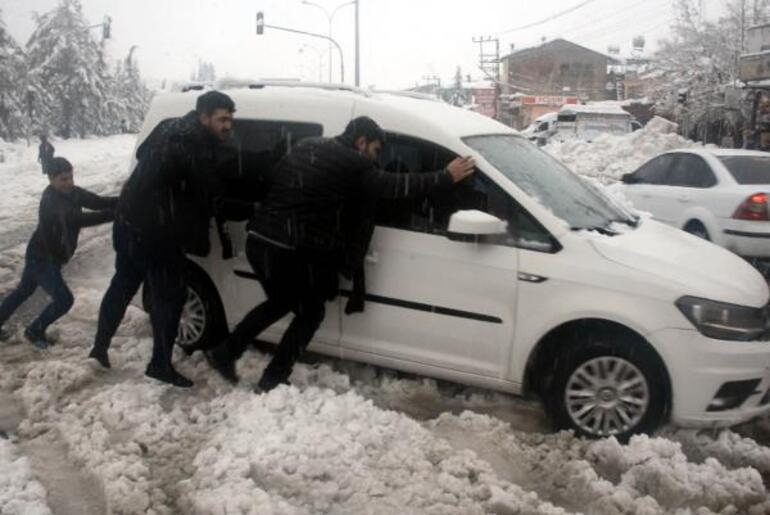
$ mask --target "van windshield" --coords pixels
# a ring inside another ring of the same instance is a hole
[[[636,226],[636,218],[615,205],[612,201],[582,178],[569,170],[555,159],[523,138],[512,135],[486,135],[462,138],[465,143],[480,154],[517,186],[567,223],[573,230],[586,229],[608,230],[613,221]]]

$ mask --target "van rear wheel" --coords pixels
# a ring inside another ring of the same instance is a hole
[[[187,295],[180,318],[178,334],[175,343],[190,356],[195,350],[205,350],[214,346],[227,335],[227,329],[223,306],[215,287],[205,273],[192,263],[188,262],[185,268],[185,279],[187,283]],[[146,283],[143,293],[143,303],[145,311],[149,312],[151,308],[151,297]]]
[[[574,430],[578,435],[593,438],[600,438],[613,436],[624,442],[633,434],[651,432],[659,426],[663,419],[666,407],[666,395],[665,382],[659,362],[645,346],[623,340],[628,337],[621,333],[613,333],[589,344],[574,342],[564,356],[557,360],[553,382],[546,395],[546,410],[558,428]]]

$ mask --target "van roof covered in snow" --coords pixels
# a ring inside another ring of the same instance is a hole
[[[458,152],[463,150],[458,147],[459,139],[467,136],[485,134],[518,134],[515,130],[488,117],[440,102],[404,95],[399,92],[384,92],[368,91],[346,85],[305,83],[299,82],[266,81],[250,83],[220,90],[232,97],[236,106],[236,119],[252,119],[275,120],[290,122],[310,122],[323,124],[323,136],[333,136],[341,133],[349,120],[355,116],[366,115],[371,117],[387,131],[418,137],[427,138]],[[154,98],[142,131],[145,135],[162,120],[181,116],[193,109],[201,90],[160,94]]]

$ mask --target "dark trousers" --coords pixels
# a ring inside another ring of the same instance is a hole
[[[15,289],[7,295],[0,306],[0,327],[4,324],[21,304],[26,301],[40,286],[53,300],[32,323],[29,327],[29,332],[33,335],[42,337],[46,328],[68,312],[74,303],[74,299],[61,274],[61,266],[45,260],[38,260],[27,256],[21,280]]]
[[[308,345],[324,318],[325,312],[324,304],[337,294],[337,273],[332,259],[325,256],[309,255],[297,251],[282,249],[262,242],[250,236],[246,246],[247,257],[266,294],[267,300],[251,310],[237,326],[226,343],[232,358],[239,359],[249,342],[271,325],[290,312],[294,313],[294,317],[282,338],[273,358],[264,372],[264,376],[275,383],[287,380],[297,359]]]
[[[149,367],[164,371],[170,371],[173,347],[178,331],[178,327],[182,311],[186,298],[186,285],[184,277],[184,255],[180,249],[148,241],[140,233],[120,222],[115,222],[113,230],[113,243],[116,252],[115,273],[100,306],[97,330],[94,347],[106,351],[125,314],[127,307],[143,282],[150,294],[150,316],[154,340],[152,357]]]

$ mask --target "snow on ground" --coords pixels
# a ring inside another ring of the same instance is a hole
[[[46,490],[33,476],[28,458],[20,456],[18,447],[6,439],[0,439],[0,514],[48,515],[52,513],[47,504],[46,497]]]
[[[143,377],[151,346],[147,315],[131,306],[111,348],[112,370],[95,370],[85,357],[93,339],[99,302],[111,274],[113,257],[108,226],[84,230],[77,256],[64,270],[77,300],[71,312],[52,328],[59,342],[46,352],[38,351],[17,336],[0,347],[0,429],[10,434],[10,440],[0,440],[0,513],[112,514],[420,514],[532,514],[581,513],[613,514],[770,513],[765,479],[770,477],[770,449],[762,444],[770,433],[765,420],[741,430],[712,433],[666,428],[655,437],[636,437],[626,446],[613,439],[586,442],[566,432],[552,433],[538,403],[506,395],[400,375],[359,364],[323,359],[297,365],[291,385],[257,396],[250,389],[270,357],[260,352],[248,352],[238,365],[243,382],[234,388],[212,373],[200,355],[174,357],[180,371],[197,382],[192,390],[178,390]],[[5,144],[0,170],[15,201],[0,205],[0,221],[33,220],[29,223],[0,223],[0,265],[8,272],[0,278],[3,289],[14,282],[20,269],[24,243],[33,227],[39,192],[43,186],[31,149]],[[62,155],[70,154],[78,170],[76,180],[99,191],[113,192],[122,180],[133,143],[129,136],[54,143]],[[45,301],[40,295],[11,324],[18,330]],[[19,414],[3,416],[15,406]],[[622,155],[620,144],[609,145]]]

